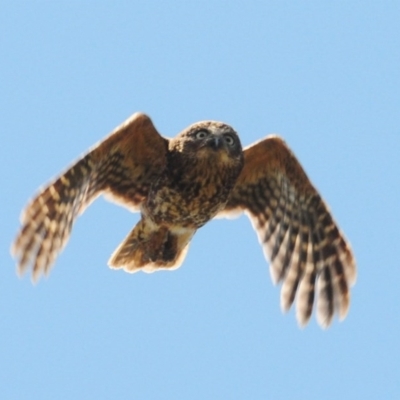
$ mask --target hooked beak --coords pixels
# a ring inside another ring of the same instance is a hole
[[[216,150],[220,149],[223,145],[223,141],[221,137],[217,136],[211,136],[207,141],[207,145],[213,149]]]

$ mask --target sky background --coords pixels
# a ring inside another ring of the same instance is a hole
[[[400,257],[399,253],[400,191],[400,1],[307,1],[206,1],[32,2],[2,1],[0,16],[0,107],[2,139],[0,150],[1,209],[0,252],[0,396],[6,400],[79,399],[400,399]],[[33,193],[134,112],[148,112],[160,132],[170,137],[197,120],[216,119],[231,124],[239,133],[244,146],[274,132],[284,137],[331,208],[334,216],[353,246],[359,268],[348,319],[323,332],[313,318],[304,330],[298,328],[293,311],[283,316],[279,306],[279,288],[272,285],[267,263],[247,218],[213,221],[197,232],[183,266],[178,271],[131,275],[108,269],[106,260],[140,217],[99,198],[76,223],[69,243],[48,278],[33,286],[28,275],[19,280],[8,249],[18,229],[20,212]]]

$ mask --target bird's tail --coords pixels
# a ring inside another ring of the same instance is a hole
[[[133,273],[141,270],[148,273],[163,269],[176,269],[181,265],[187,253],[189,242],[196,230],[185,228],[176,229],[157,225],[148,218],[142,218],[125,239],[113,253],[108,263],[111,268],[116,269],[122,268],[127,272]]]

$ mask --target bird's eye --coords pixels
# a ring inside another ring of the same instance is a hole
[[[196,138],[199,139],[204,139],[208,134],[209,133],[204,130],[201,130],[196,133]]]
[[[234,138],[230,135],[225,135],[225,139],[226,143],[230,146],[233,146],[235,142]]]

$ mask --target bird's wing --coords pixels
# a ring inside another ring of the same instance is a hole
[[[11,251],[18,260],[18,272],[23,273],[30,265],[33,271],[32,276],[35,281],[43,273],[48,272],[56,257],[66,244],[76,217],[101,193],[111,195],[114,200],[132,209],[137,209],[146,196],[150,185],[165,167],[168,141],[159,134],[148,116],[138,113],[127,120],[59,177],[42,189],[38,195],[30,201],[21,216],[22,227],[13,244]]]
[[[251,220],[265,254],[270,263],[270,271],[274,283],[282,281],[281,298],[281,306],[284,311],[288,310],[296,297],[296,312],[298,321],[301,326],[305,325],[311,316],[314,300],[315,285],[317,284],[317,320],[322,327],[328,327],[335,312],[343,319],[348,311],[350,299],[349,287],[355,282],[356,274],[355,261],[350,247],[334,221],[327,206],[311,183],[298,161],[282,139],[276,136],[271,136],[252,145],[244,150],[244,167],[234,188],[223,215],[245,211]]]

